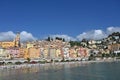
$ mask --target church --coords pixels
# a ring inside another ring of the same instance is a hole
[[[0,41],[0,47],[5,48],[9,48],[20,47],[20,33],[17,33],[15,39],[12,41]]]

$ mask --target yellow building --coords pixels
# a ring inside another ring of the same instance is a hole
[[[1,42],[1,45],[0,46],[3,48],[7,48],[14,47],[15,43],[13,42]]]
[[[61,57],[61,50],[60,49],[56,49],[56,57]]]
[[[7,53],[9,52],[5,49],[0,48],[0,59],[10,59],[10,54]]]
[[[27,49],[30,48],[34,47],[34,44],[31,43],[27,43]]]
[[[45,48],[43,52],[44,58],[48,58],[48,54],[49,56],[48,51],[49,53],[48,49],[49,48]]]
[[[3,48],[7,48],[16,47],[20,47],[20,36],[19,32],[16,36],[16,38],[12,41],[2,41],[0,42],[0,46]]]

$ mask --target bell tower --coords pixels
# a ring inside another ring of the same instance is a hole
[[[20,47],[20,34],[19,31],[16,35],[14,42],[15,42],[15,47]]]

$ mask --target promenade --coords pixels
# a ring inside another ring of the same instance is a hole
[[[54,66],[58,66],[68,64],[80,64],[78,65],[85,64],[94,63],[105,62],[109,62],[120,61],[119,59],[115,60],[117,59],[105,59],[107,60],[101,59],[103,60],[98,60],[84,61],[68,61],[54,62],[43,62],[43,63],[38,61],[38,62],[31,61],[33,62],[29,63],[21,63],[25,61],[23,61],[19,64],[8,64],[0,65],[0,70],[8,69],[9,70],[10,69],[14,69],[12,70],[17,69],[29,68],[36,67],[41,67],[52,66],[50,65]],[[13,62],[15,62],[14,60]]]

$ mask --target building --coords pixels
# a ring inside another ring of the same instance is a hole
[[[78,50],[78,56],[83,58],[84,57],[90,56],[89,55],[89,49],[87,48],[80,47]]]
[[[49,51],[49,57],[52,59],[56,58],[56,49],[54,48],[50,48]]]
[[[10,59],[10,55],[9,55],[7,50],[2,48],[0,48],[0,59]]]
[[[120,50],[120,44],[116,44],[118,43],[114,44],[108,45],[108,49],[112,52]]]
[[[25,58],[26,59],[28,56],[26,56],[27,55],[27,51],[28,51],[27,48],[19,48],[20,54],[19,54],[19,58]],[[25,54],[26,54],[26,55]]]
[[[69,48],[65,47],[63,49],[64,58],[69,58]]]
[[[34,47],[34,44],[28,43],[27,45],[27,49],[30,48]]]
[[[69,53],[70,51],[69,57],[74,58],[78,57],[77,56],[77,53],[75,48],[70,48],[70,49]]]
[[[48,58],[49,54],[49,52],[48,48],[44,48],[43,52],[44,58]]]
[[[63,57],[62,52],[62,50],[58,48],[56,50],[56,58],[62,58]]]
[[[0,47],[5,48],[18,47],[20,47],[20,34],[18,32],[14,40],[12,41],[1,41],[0,43]]]
[[[31,47],[33,48],[28,48],[28,58],[40,58],[40,48],[39,48]]]
[[[19,48],[15,48],[17,47],[13,48],[7,48],[6,50],[10,56],[12,60],[13,59],[16,58],[20,58],[20,53]]]

